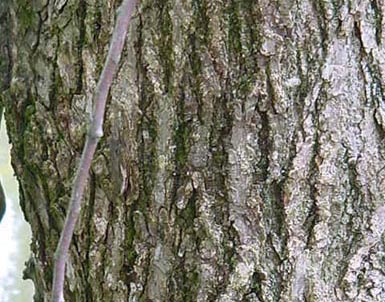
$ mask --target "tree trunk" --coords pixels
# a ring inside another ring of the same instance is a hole
[[[142,0],[134,14],[120,68],[109,97],[103,136],[93,163],[81,216],[73,240],[67,267],[65,301],[235,301],[274,302],[385,301],[385,205],[384,201],[385,131],[385,3],[379,0],[346,1],[314,0],[292,1],[213,0],[153,1]],[[53,258],[68,204],[74,174],[83,145],[92,107],[91,98],[105,58],[118,1],[108,0],[47,1],[3,0],[0,5],[1,19],[1,100],[6,109],[7,128],[13,145],[12,162],[20,184],[20,203],[33,231],[32,254],[24,274],[36,284],[35,301],[49,301],[52,280]]]

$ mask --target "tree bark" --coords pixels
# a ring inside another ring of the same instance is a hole
[[[236,0],[152,1],[142,0],[133,17],[120,67],[109,97],[103,137],[94,159],[80,221],[77,226],[67,265],[65,301],[251,301],[256,302],[385,301],[385,205],[384,201],[385,153],[385,30],[385,4],[380,0],[344,1],[266,1]],[[24,275],[35,283],[35,301],[49,301],[52,282],[53,257],[65,216],[74,175],[83,145],[92,107],[91,98],[106,55],[118,1],[85,0],[43,1],[6,0],[0,4],[1,103],[5,106],[7,127],[12,143],[12,163],[20,184],[20,203],[33,232],[32,254]]]

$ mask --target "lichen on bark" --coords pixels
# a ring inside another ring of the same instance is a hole
[[[95,158],[80,219],[68,263],[66,297],[68,301],[251,301],[261,302],[286,301],[381,301],[385,299],[383,258],[384,252],[384,123],[385,119],[384,94],[384,5],[379,1],[241,1],[203,0],[163,1],[141,1],[134,16],[121,65],[110,94],[106,116],[105,134]],[[35,301],[47,301],[51,287],[52,259],[68,203],[74,171],[80,154],[92,105],[91,96],[103,64],[118,1],[9,1],[0,3],[0,45],[1,101],[6,109],[7,128],[13,144],[12,162],[20,184],[21,205],[33,230],[32,254],[26,275],[34,281],[36,288]]]

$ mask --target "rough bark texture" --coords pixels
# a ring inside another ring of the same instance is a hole
[[[344,1],[196,0],[142,0],[134,14],[123,59],[109,99],[104,136],[93,164],[86,199],[68,260],[66,301],[228,301],[279,302],[385,301],[385,183],[385,83],[385,3],[379,0]],[[20,183],[21,204],[33,231],[32,255],[25,273],[36,285],[35,301],[48,301],[51,288],[53,254],[61,231],[75,170],[84,141],[94,87],[104,61],[118,0],[76,0],[50,1],[2,0],[1,7],[1,99],[6,109],[7,126],[13,145],[13,164]]]

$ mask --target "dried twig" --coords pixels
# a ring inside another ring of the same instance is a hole
[[[137,0],[124,0],[119,8],[116,23],[110,44],[110,47],[102,73],[98,82],[94,96],[94,108],[92,122],[88,132],[86,141],[76,175],[69,208],[55,255],[54,273],[52,295],[52,302],[64,302],[63,288],[64,284],[65,268],[68,252],[74,229],[77,220],[81,209],[81,202],[84,190],[87,180],[92,160],[99,140],[103,133],[103,120],[105,109],[106,101],[111,84],[119,63],[127,32],[129,22]]]

